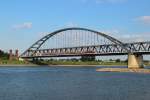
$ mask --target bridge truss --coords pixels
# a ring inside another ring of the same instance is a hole
[[[43,57],[57,57],[76,56],[81,56],[86,55],[90,56],[111,55],[125,55],[129,53],[144,54],[150,54],[150,42],[140,42],[128,43],[124,43],[110,36],[100,32],[88,29],[82,28],[65,28],[51,33],[45,36],[36,42],[21,55],[22,58],[26,58]]]

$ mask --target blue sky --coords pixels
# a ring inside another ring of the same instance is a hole
[[[50,32],[62,28],[74,26],[83,27],[93,29],[100,31],[105,32],[123,41],[130,40],[141,41],[145,41],[149,40],[150,36],[150,0],[1,0],[0,3],[0,47],[2,50],[17,49],[22,51],[26,49],[33,43],[38,39],[45,35],[45,33]]]

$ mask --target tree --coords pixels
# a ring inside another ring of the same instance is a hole
[[[95,61],[95,56],[82,56],[81,59],[81,61]]]
[[[116,59],[116,62],[121,62],[121,60],[120,59]]]
[[[4,52],[5,51],[0,50],[0,58],[3,59],[8,59],[9,58],[9,54]]]

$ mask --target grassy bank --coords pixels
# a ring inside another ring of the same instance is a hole
[[[124,66],[128,64],[124,62],[106,62],[92,61],[63,61],[59,60],[51,61],[39,61],[31,62],[23,61],[11,60],[13,61],[5,60],[0,60],[0,65],[30,65],[34,64],[41,65],[107,65],[108,66],[117,65],[115,66],[119,65],[117,66],[122,65]]]
[[[0,65],[26,65],[31,64],[31,63],[23,61],[11,60],[13,61],[5,60],[0,60]]]
[[[65,60],[61,61],[63,60],[55,60],[51,61],[41,61],[35,62],[42,65],[92,65],[107,66],[127,66],[127,62],[119,61],[121,62],[112,62],[98,61],[77,61]],[[148,63],[144,63],[145,66],[150,66],[150,64]]]
[[[39,64],[48,65],[111,65],[109,66],[114,65],[119,65],[117,66],[121,65],[124,66],[128,64],[124,62],[106,62],[92,61],[61,61],[57,60],[55,61],[42,61],[38,62]]]
[[[86,66],[84,65],[92,65],[107,66],[127,66],[127,62],[111,62],[97,61],[72,61],[68,60],[70,61],[64,60],[65,61],[60,60],[46,61],[36,61],[32,63],[32,62],[23,61],[11,60],[13,61],[5,60],[0,60],[0,65],[37,65],[35,64],[40,65],[80,65],[78,66],[82,65]],[[148,63],[144,63],[145,66],[150,66],[150,64]]]

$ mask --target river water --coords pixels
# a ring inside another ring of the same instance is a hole
[[[40,67],[1,67],[0,70],[0,100],[150,100],[150,74],[129,73],[107,72],[96,72],[95,69],[99,67],[52,67],[42,66]]]

